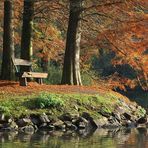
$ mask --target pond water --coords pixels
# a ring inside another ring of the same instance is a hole
[[[27,134],[14,132],[8,133],[0,133],[0,148],[148,148],[148,129],[144,128],[138,128],[136,129],[97,129],[96,131],[90,132],[83,131],[75,132],[67,131],[69,132],[62,132],[58,131],[51,133],[53,132],[38,132],[34,134],[29,133]]]

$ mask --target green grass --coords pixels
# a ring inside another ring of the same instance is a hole
[[[110,113],[114,110],[114,106],[120,103],[119,102],[120,97],[113,94],[109,92],[110,93],[104,94],[98,93],[97,95],[81,94],[59,94],[44,92],[42,92],[38,94],[29,95],[25,96],[9,95],[0,94],[0,113],[3,113],[9,116],[12,116],[17,118],[21,116],[27,116],[31,114],[40,114],[45,113],[51,117],[55,118],[56,117],[64,113],[78,113],[87,112],[91,115],[96,118],[100,118],[100,114],[98,113],[99,109],[103,110],[105,112]]]

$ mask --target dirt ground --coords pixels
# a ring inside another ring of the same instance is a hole
[[[65,93],[80,93],[93,94],[97,94],[99,92],[105,93],[105,92],[110,90],[106,88],[102,88],[101,86],[78,86],[62,85],[45,85],[47,84],[39,85],[38,83],[34,82],[30,82],[29,81],[28,86],[19,86],[19,84],[18,82],[10,81],[0,81],[0,93],[6,93],[21,94],[25,93],[26,94],[35,93],[43,91]]]
[[[12,81],[1,81],[0,79],[0,96],[10,95],[25,96],[33,94],[37,94],[41,92],[62,93],[67,94],[67,93],[71,94],[73,93],[80,94],[84,94],[97,95],[95,94],[104,95],[108,95],[106,94],[111,93],[114,97],[114,95],[117,96],[127,102],[130,102],[128,98],[118,93],[113,91],[109,88],[107,88],[101,85],[93,86],[79,86],[61,85],[49,85],[45,84],[41,85],[35,82],[30,82],[29,81],[28,86],[20,86],[18,82]]]

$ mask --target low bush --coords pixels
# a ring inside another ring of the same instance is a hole
[[[10,101],[2,101],[4,102],[0,102],[0,113],[3,113],[10,114],[12,107],[13,109],[14,104]]]
[[[60,84],[61,83],[62,73],[62,69],[60,67],[56,67],[52,65],[49,67],[48,74],[48,78],[46,79],[46,83],[49,84]]]
[[[60,107],[64,105],[64,103],[59,96],[55,95],[56,94],[41,93],[35,100],[36,107],[39,108],[44,109],[42,108],[55,107]]]

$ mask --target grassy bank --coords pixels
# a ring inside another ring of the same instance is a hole
[[[128,103],[131,103],[127,98],[117,93],[110,91],[106,93],[89,94],[77,93],[58,93],[40,92],[36,94],[34,93],[30,95],[29,94],[25,95],[25,94],[20,95],[14,94],[16,95],[10,94],[0,94],[0,112],[5,114],[9,116],[12,116],[17,118],[23,116],[28,116],[31,114],[39,114],[46,113],[51,118],[55,118],[64,113],[68,112],[73,114],[77,114],[77,113],[81,114],[83,112],[87,112],[92,116],[95,118],[99,118],[101,115],[97,112],[100,110],[107,113],[112,113],[110,112],[114,111],[117,106],[120,106],[121,101],[124,101]],[[141,109],[141,113],[143,112]]]

